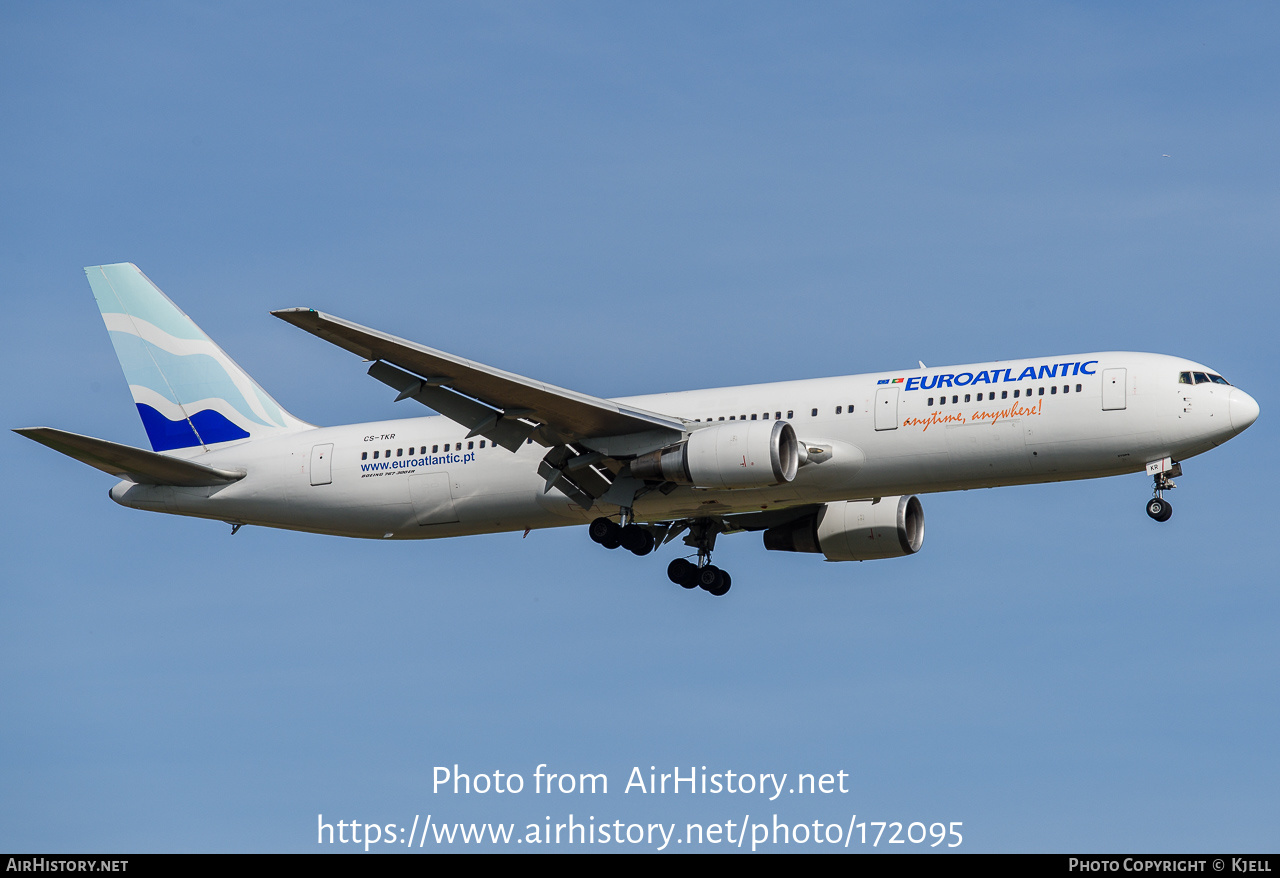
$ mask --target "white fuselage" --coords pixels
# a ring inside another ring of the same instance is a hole
[[[1259,407],[1246,393],[1223,383],[1179,383],[1181,373],[1211,373],[1204,365],[1160,354],[1108,352],[649,395],[619,401],[689,421],[689,430],[732,419],[790,420],[809,459],[791,483],[761,489],[713,490],[690,487],[644,493],[633,504],[637,521],[654,521],[729,514],[832,501],[1110,476],[1142,470],[1151,461],[1187,459],[1226,441],[1254,421]],[[246,471],[244,479],[224,486],[191,488],[118,483],[110,495],[123,505],[227,521],[357,537],[418,539],[580,524],[618,509],[602,500],[590,511],[577,506],[536,473],[546,448],[528,443],[514,453],[476,437],[445,417],[434,416],[315,429],[180,454],[210,466]]]

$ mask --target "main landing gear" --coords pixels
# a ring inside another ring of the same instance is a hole
[[[633,523],[621,525],[605,517],[599,517],[589,524],[589,534],[592,540],[608,549],[625,548],[640,557],[652,552],[656,545],[656,539],[651,531]]]
[[[722,596],[728,592],[731,586],[731,577],[729,573],[709,563],[699,566],[684,558],[677,558],[668,565],[668,576],[671,581],[687,589],[699,587],[716,596]]]
[[[719,529],[718,522],[708,518],[680,523],[680,528],[688,527],[690,533],[683,541],[698,550],[698,559],[696,564],[684,558],[678,558],[670,563],[667,571],[669,580],[687,589],[700,588],[716,596],[724,596],[732,586],[729,573],[710,563],[711,553]],[[623,525],[603,516],[593,520],[589,526],[589,534],[592,540],[608,549],[624,548],[639,556],[650,554],[658,543],[653,531],[629,521],[628,511],[624,509]],[[675,535],[670,532],[671,524],[662,529],[668,540]]]
[[[1149,517],[1158,522],[1166,522],[1172,517],[1172,504],[1163,497],[1163,492],[1177,487],[1170,477],[1181,474],[1181,465],[1175,464],[1173,469],[1167,471],[1154,474],[1154,495],[1146,505],[1146,511]]]
[[[731,588],[730,574],[710,563],[716,537],[722,528],[721,522],[714,519],[703,518],[690,520],[686,523],[689,533],[684,540],[685,544],[697,549],[697,564],[683,558],[674,560],[668,567],[668,576],[671,581],[687,589],[700,588],[716,596],[724,596]]]

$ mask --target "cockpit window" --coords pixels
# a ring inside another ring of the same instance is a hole
[[[1179,384],[1190,384],[1213,383],[1227,386],[1231,386],[1229,382],[1222,376],[1210,373],[1188,371],[1179,373]]]

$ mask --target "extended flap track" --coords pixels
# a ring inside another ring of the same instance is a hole
[[[379,360],[370,365],[367,374],[399,391],[396,401],[411,398],[469,429],[467,438],[481,436],[515,453],[528,439],[552,447],[538,466],[538,473],[546,482],[545,491],[556,489],[587,510],[611,487],[613,474],[604,466],[605,455],[576,445],[556,443],[532,417],[534,413],[527,409],[499,409],[459,393],[447,386],[448,378],[423,378]]]
[[[481,436],[515,453],[529,437],[544,445],[550,444],[541,433],[539,424],[526,419],[534,413],[526,409],[500,410],[459,393],[446,386],[447,378],[421,378],[382,361],[376,361],[369,368],[368,375],[399,391],[396,401],[411,398],[469,429],[468,438]]]
[[[552,448],[539,464],[538,475],[546,480],[544,493],[555,487],[584,509],[591,509],[595,500],[605,494],[612,485],[612,473],[603,464],[607,458],[602,453],[588,450],[576,445],[559,445]]]

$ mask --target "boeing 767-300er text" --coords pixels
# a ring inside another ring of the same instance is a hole
[[[441,415],[318,428],[287,413],[131,263],[85,269],[153,450],[149,451],[45,427],[19,429],[25,436],[121,479],[109,492],[117,503],[141,509],[248,524],[365,538],[420,539],[587,524],[593,541],[644,555],[680,536],[697,559],[677,558],[667,568],[672,582],[721,595],[730,589],[730,575],[710,563],[718,534],[762,530],[765,549],[821,554],[833,561],[897,557],[918,552],[925,536],[920,493],[1101,477],[1143,471],[1155,479],[1147,515],[1166,522],[1172,509],[1164,494],[1188,457],[1210,450],[1250,426],[1260,413],[1256,401],[1206,366],[1173,356],[1124,352],[1091,353],[651,395],[611,401],[552,386],[302,307],[273,314],[370,362],[369,375]]]

